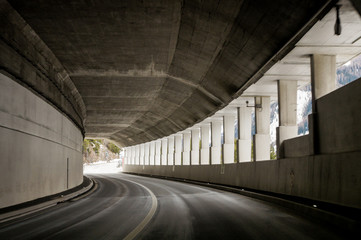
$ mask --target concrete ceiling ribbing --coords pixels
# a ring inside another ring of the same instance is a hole
[[[322,7],[327,1],[304,1],[298,2],[278,0],[257,2],[252,0],[240,1],[207,1],[201,2],[189,0],[179,1],[113,1],[107,0],[86,2],[82,1],[10,1],[11,4],[49,47],[65,68],[81,94],[87,109],[87,115],[85,123],[86,137],[105,137],[113,140],[124,146],[136,144],[163,137],[187,128],[211,115],[229,103],[234,95],[263,67],[270,68],[273,63],[269,61]]]

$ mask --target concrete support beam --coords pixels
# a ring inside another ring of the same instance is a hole
[[[270,160],[270,97],[255,97],[255,113],[256,131],[254,145],[254,156],[255,161],[266,160]]]
[[[199,160],[200,152],[200,132],[200,128],[193,128],[191,131],[192,146],[191,151],[191,165],[199,165],[200,163],[200,158]]]
[[[169,138],[168,136],[168,164],[169,166],[173,166],[174,164],[174,149],[175,143],[174,136],[170,136]]]
[[[130,157],[130,164],[133,165],[135,164],[135,146],[131,146],[130,149],[130,154],[131,152]]]
[[[168,150],[168,140],[167,138],[163,138],[161,141],[161,165],[165,166],[169,164],[167,164]]]
[[[234,126],[235,120],[235,116],[232,114],[225,114],[223,117],[223,131],[224,135],[223,154],[223,161],[225,164],[228,163],[234,163],[234,138],[235,130],[234,132],[235,127]]]
[[[252,125],[251,108],[244,106],[242,106],[237,108],[238,126],[238,152],[238,162],[247,162],[251,161],[252,141]]]
[[[182,135],[180,134],[176,134],[175,137],[175,165],[182,165]]]
[[[211,153],[211,163],[212,165],[217,164],[221,164],[221,133],[222,123],[223,123],[222,119],[214,118],[216,119],[212,119],[211,126],[211,138],[212,142]]]
[[[148,143],[145,143],[145,148],[144,152],[145,151],[144,155],[145,155],[144,161],[144,165],[149,165],[150,161],[150,154],[149,156],[150,152],[150,142],[146,142]]]
[[[278,95],[279,117],[279,126],[276,130],[277,134],[277,138],[276,142],[277,146],[277,158],[283,158],[284,156],[282,146],[283,141],[289,139],[293,138],[297,136],[297,81],[278,80]]]
[[[312,96],[313,100],[316,100],[329,93],[336,89],[336,55],[319,55],[315,54],[311,56],[311,74]]]
[[[149,164],[152,166],[155,165],[155,141],[151,141],[153,142],[150,142],[150,148],[149,153],[150,151],[150,160]]]
[[[209,143],[210,133],[210,124],[204,124],[202,125],[201,126],[201,165],[209,165],[210,163],[210,150],[209,146],[210,142]]]
[[[155,148],[156,146],[155,153],[155,165],[161,165],[161,142],[160,140],[156,140],[155,143]]]
[[[190,165],[190,160],[191,142],[191,132],[189,131],[187,131],[183,133],[183,161],[182,165]]]
[[[138,145],[140,146],[140,165],[144,165],[145,151],[145,145],[143,144]]]
[[[137,145],[135,147],[135,159],[136,165],[140,165],[140,147],[141,146]]]

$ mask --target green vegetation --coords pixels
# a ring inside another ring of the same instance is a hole
[[[274,149],[275,148],[271,146],[270,149],[270,159],[272,160],[276,160],[277,159],[277,155]]]
[[[114,144],[110,142],[106,145],[109,150],[114,153],[117,154],[120,152],[120,148]]]
[[[93,149],[95,153],[97,153],[98,154],[100,149],[100,145],[103,144],[103,140],[91,139],[84,139],[83,144],[83,153],[90,153],[91,149]]]

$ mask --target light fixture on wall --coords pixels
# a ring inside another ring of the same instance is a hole
[[[336,21],[334,27],[335,35],[340,35],[341,33],[341,24],[339,14],[339,10],[341,6],[342,5],[337,4],[336,6],[335,4],[336,10]]]

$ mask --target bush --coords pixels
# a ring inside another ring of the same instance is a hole
[[[121,149],[114,144],[110,142],[106,145],[108,149],[112,152],[116,154],[119,154],[120,150]]]

